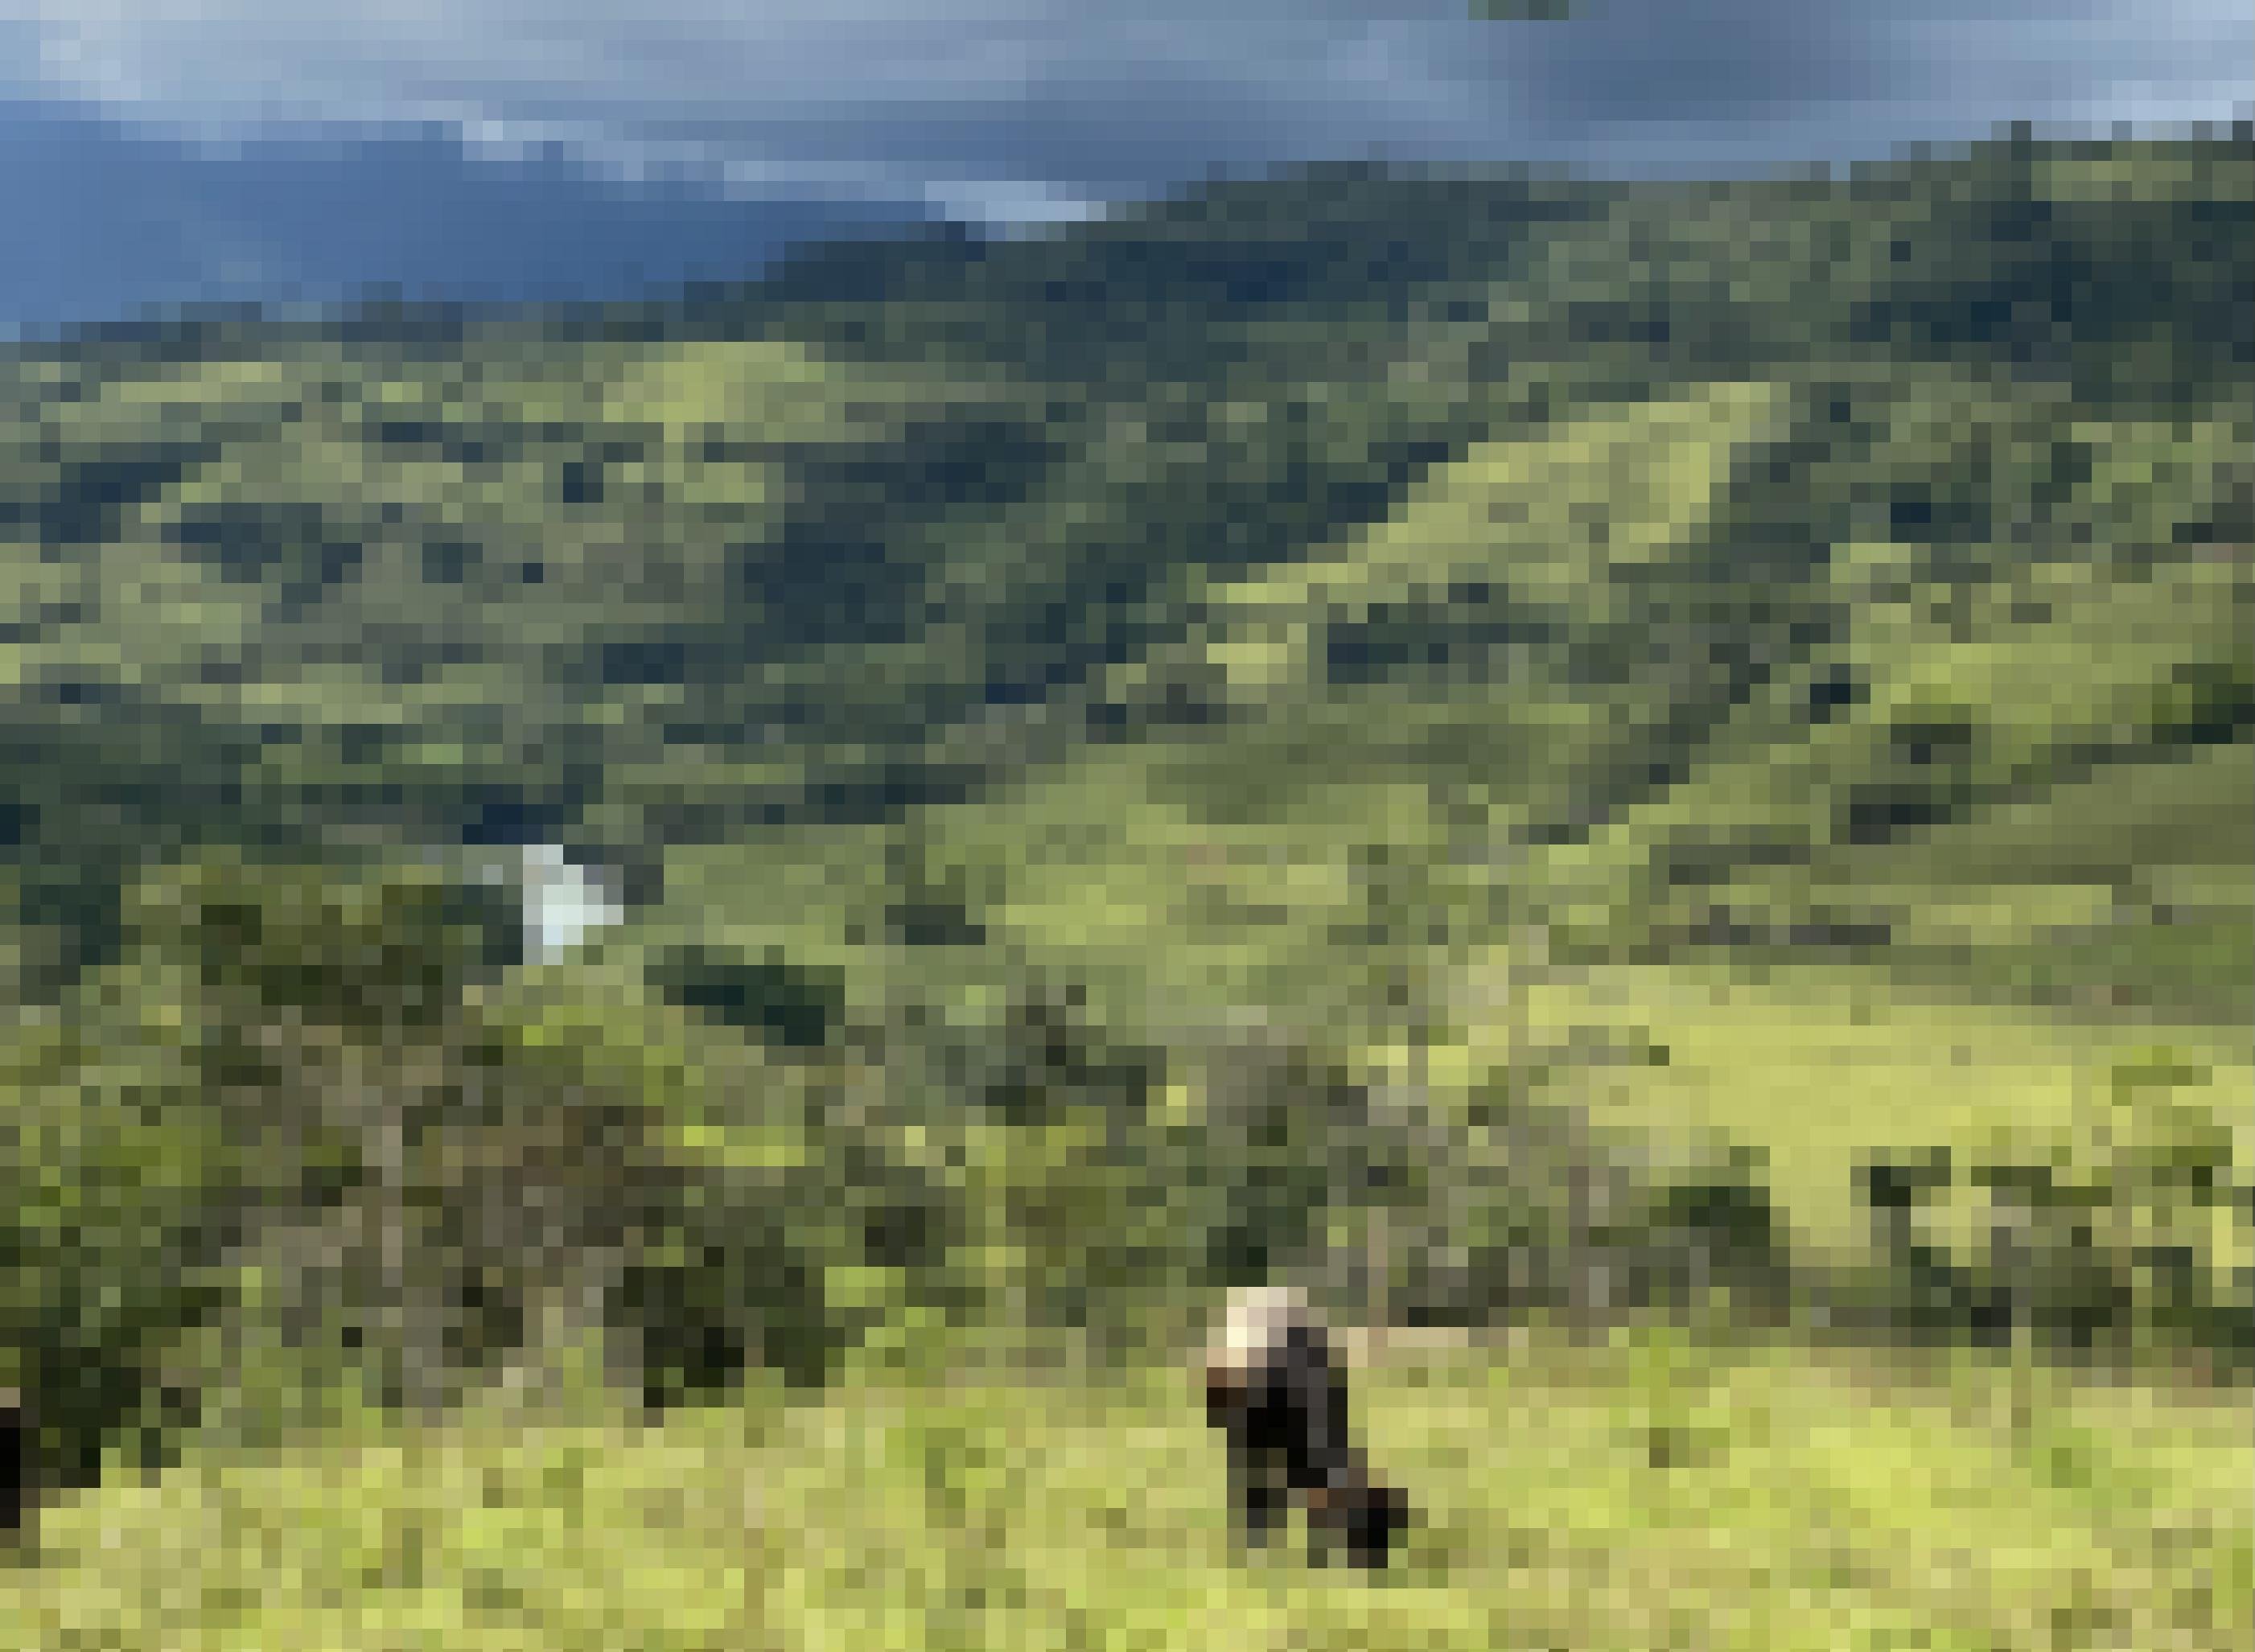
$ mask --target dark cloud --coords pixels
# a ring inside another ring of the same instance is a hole
[[[350,279],[454,290],[608,292],[717,270],[741,269],[832,214],[888,220],[927,210],[991,221],[1057,217],[1203,178],[1373,155],[1398,163],[1532,163],[1621,175],[1718,174],[1885,155],[1905,143],[1976,139],[2013,120],[2055,131],[2222,122],[2255,112],[2255,8],[2230,0],[1582,0],[1570,22],[1486,22],[1459,0],[209,0],[193,10],[159,0],[0,0],[0,212],[46,230],[0,258],[0,327],[58,297],[97,312],[144,298],[327,291]],[[560,148],[511,172],[479,164],[528,145]]]
[[[1462,0],[663,0],[656,7],[587,0],[213,0],[193,17],[156,0],[39,0],[42,85],[159,118],[225,125],[343,116],[496,122],[562,136],[617,160],[656,145],[706,164],[839,192],[896,193],[905,183],[964,198],[988,186],[1103,194],[1379,149],[1404,158],[1563,161],[1669,170],[1689,152],[1777,161],[1881,152],[1894,140],[1978,136],[2010,119],[2055,125],[2230,119],[2255,88],[2255,11],[2230,0],[1583,0],[1569,22],[1485,22]]]

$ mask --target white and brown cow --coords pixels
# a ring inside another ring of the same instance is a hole
[[[1382,1568],[1409,1516],[1407,1501],[1398,1489],[1374,1481],[1351,1432],[1345,1369],[1321,1322],[1301,1292],[1287,1285],[1244,1288],[1233,1293],[1205,1361],[1208,1421],[1225,1433],[1229,1456],[1233,1497],[1242,1536],[1252,1544],[1266,1544],[1287,1514],[1296,1494],[1307,1508],[1311,1545],[1319,1558],[1343,1543],[1353,1564]]]

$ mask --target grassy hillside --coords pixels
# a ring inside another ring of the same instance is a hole
[[[1180,1374],[1071,1389],[1036,1373],[958,1376],[943,1390],[872,1377],[814,1409],[691,1414],[651,1430],[559,1419],[529,1427],[493,1412],[440,1432],[395,1430],[327,1445],[191,1461],[154,1484],[127,1481],[54,1515],[47,1564],[0,1608],[14,1644],[543,1648],[885,1645],[1056,1648],[1154,1645],[1703,1647],[1756,1649],[1938,1646],[2223,1648],[2244,1639],[2255,1566],[2244,1418],[2230,1402],[1930,1368],[1889,1370],[1773,1351],[1704,1348],[1678,1336],[1605,1348],[1414,1349],[1393,1354],[1367,1385],[1373,1446],[1419,1487],[1430,1509],[1404,1571],[1385,1586],[1305,1570],[1286,1556],[1235,1561],[1221,1522],[1219,1466]]]
[[[2255,248],[2255,176],[2244,144],[2013,142],[1824,182],[1636,187],[1336,171],[1211,190],[1034,239],[847,246],[666,304],[495,316],[377,306],[319,323],[186,316],[0,355],[0,1382],[32,1401],[46,1509],[0,1618],[21,1643],[1031,1644],[2217,1645],[2241,1641],[2251,1519],[2226,1419],[2255,1361],[2255,335],[2237,290]],[[1401,1587],[1372,1592],[1229,1563],[1173,1352],[1221,1285],[1298,1272],[1347,1317],[1454,1338],[1376,1374],[1371,1427],[1435,1510]],[[509,862],[520,844],[559,844],[614,880],[625,919],[560,959],[528,956]],[[1064,1347],[1067,1375],[1009,1365]]]

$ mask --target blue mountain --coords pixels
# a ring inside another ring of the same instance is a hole
[[[690,182],[622,185],[552,150],[500,161],[474,155],[450,132],[420,128],[355,141],[256,139],[221,153],[74,107],[0,102],[0,338],[31,336],[190,304],[331,303],[370,294],[465,304],[594,301],[654,297],[687,283],[744,280],[794,247],[930,225],[935,215],[922,201],[876,202],[793,194],[748,199]]]

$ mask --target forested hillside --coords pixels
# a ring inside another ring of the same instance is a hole
[[[318,323],[215,313],[134,323],[0,354],[0,954],[9,1130],[0,1137],[0,1387],[23,1390],[57,1520],[95,1482],[205,1465],[534,1393],[663,1419],[690,1405],[792,1406],[977,1348],[1052,1347],[1147,1372],[1219,1285],[1293,1269],[1361,1319],[1470,1329],[1702,1326],[1838,1358],[1960,1347],[2230,1389],[2255,1360],[2255,158],[2231,140],[1993,144],[1825,179],[1657,186],[1339,170],[1211,188],[1040,237],[851,244],[666,304],[476,315],[378,305]],[[2063,1641],[1972,1614],[1991,1644],[2227,1645],[2247,1627],[2248,1520],[2205,1528],[2210,1587],[2163,1612],[2131,1586]],[[621,891],[624,919],[559,959],[527,952],[507,856],[556,843]],[[1570,1597],[1589,1555],[1558,1538],[1542,1575]],[[1933,1622],[1923,1600],[1866,1578],[1872,1608]],[[39,1623],[89,1607],[65,1567]],[[1577,1632],[1656,1646],[1641,1617]]]

